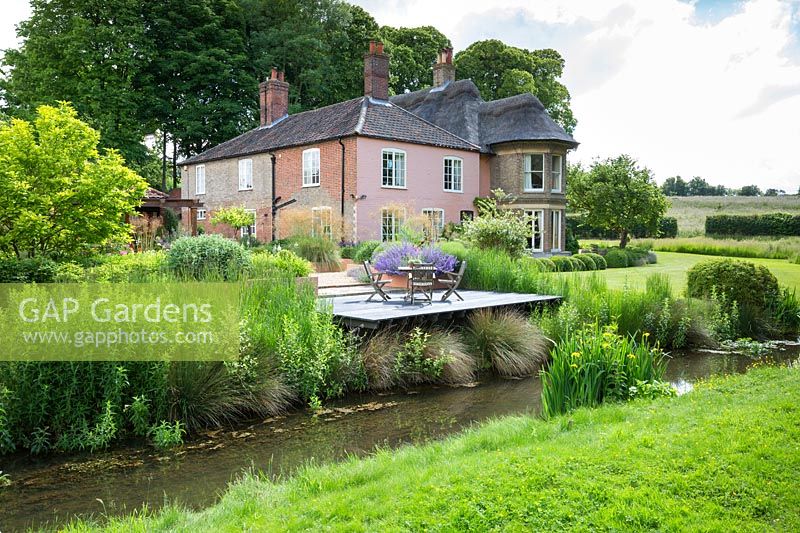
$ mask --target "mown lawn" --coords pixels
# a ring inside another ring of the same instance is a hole
[[[637,267],[606,270],[597,272],[607,279],[610,287],[615,288],[629,287],[636,288],[643,288],[647,277],[654,273],[663,273],[670,277],[675,294],[682,294],[686,287],[686,271],[692,266],[698,262],[709,259],[718,259],[720,257],[669,252],[657,252],[658,263],[641,267]],[[800,264],[791,263],[786,260],[754,258],[747,258],[742,260],[764,265],[772,271],[781,285],[796,289],[800,292]],[[591,272],[558,273],[562,276],[583,276],[592,275]]]
[[[511,417],[493,421],[445,441],[306,470],[280,484],[249,478],[233,486],[218,505],[198,513],[172,508],[154,516],[113,519],[107,529],[119,531],[303,530],[376,531],[432,530],[461,531],[661,530],[670,531],[800,531],[800,369],[758,368],[746,375],[714,378],[691,393],[678,398],[601,407],[545,422],[531,417]],[[92,529],[85,523],[71,526],[76,530]]]

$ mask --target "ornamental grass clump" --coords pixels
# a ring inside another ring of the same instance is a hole
[[[603,326],[593,324],[567,336],[552,351],[550,364],[541,372],[542,384],[542,413],[545,418],[568,412],[580,407],[594,407],[606,401],[623,401],[641,397],[670,396],[675,394],[673,389],[663,381],[666,369],[665,355],[658,346],[648,345],[648,333],[643,334],[641,342],[637,342],[632,335],[619,335],[615,325]]]
[[[374,390],[384,390],[396,387],[405,387],[428,383],[438,383],[459,384],[471,382],[475,377],[477,370],[477,361],[467,351],[460,338],[454,333],[440,329],[424,330],[417,328],[407,331],[387,328],[377,333],[365,342],[361,351],[364,371],[367,377],[367,386]]]
[[[507,309],[501,310],[484,309],[476,312],[471,315],[464,333],[464,342],[470,352],[477,357],[479,366],[483,369],[490,369],[503,377],[516,377],[529,375],[535,372],[547,359],[550,343],[537,326],[518,313]]]

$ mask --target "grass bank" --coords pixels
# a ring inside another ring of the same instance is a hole
[[[703,235],[705,228],[705,220],[707,216],[722,214],[739,215],[760,214],[780,212],[796,214],[800,214],[800,196],[794,195],[771,197],[743,197],[739,196],[721,197],[708,196],[688,197],[669,197],[671,204],[666,216],[676,217],[678,224],[679,236]]]
[[[668,276],[676,295],[682,294],[686,287],[686,271],[695,264],[701,261],[713,258],[715,256],[657,251],[658,263],[639,267],[612,269],[594,272],[596,274],[605,278],[610,288],[621,288],[625,287],[638,288],[644,287],[647,277],[658,272]],[[800,293],[800,265],[779,259],[752,258],[745,260],[766,266],[776,277],[781,285],[797,289]],[[591,276],[593,272],[566,272],[553,274],[560,276]]]
[[[321,467],[309,467],[282,483],[271,483],[252,476],[232,486],[220,503],[199,513],[170,508],[154,515],[114,519],[106,526],[109,531],[302,530],[393,531],[435,529],[470,530],[649,530],[784,531],[800,529],[800,493],[796,489],[796,473],[800,467],[800,369],[758,368],[745,375],[714,378],[690,394],[677,398],[585,409],[547,422],[524,416],[500,419],[444,441]],[[72,524],[72,531],[93,530],[91,523]]]

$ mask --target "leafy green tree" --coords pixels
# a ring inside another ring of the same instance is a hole
[[[405,92],[415,91],[432,85],[432,66],[436,59],[438,52],[443,48],[452,46],[450,40],[433,26],[425,26],[413,28],[382,26],[380,30],[380,36],[386,45],[386,50],[390,57],[390,90],[395,94],[401,94]]]
[[[653,179],[651,171],[644,167],[639,167],[634,159],[627,155],[622,155],[617,157],[594,162],[587,171],[580,166],[570,166],[569,173],[568,202],[571,209],[583,215],[588,225],[615,232],[620,235],[620,249],[627,245],[629,235],[635,227],[639,226],[653,232],[657,230],[659,221],[668,208],[668,201]]]
[[[143,105],[149,105],[152,95],[139,76],[143,67],[152,59],[155,48],[146,35],[146,23],[140,15],[138,0],[75,0],[69,1],[31,0],[31,17],[18,25],[18,36],[24,39],[20,48],[6,50],[1,64],[7,73],[0,83],[7,113],[31,120],[40,104],[54,105],[59,101],[70,101],[90,125],[101,132],[100,147],[117,148],[128,162],[143,162],[146,149],[141,142],[149,126],[141,113]]]
[[[75,110],[63,102],[57,107],[40,106],[32,123],[18,118],[0,125],[0,252],[18,257],[53,256],[74,256],[90,247],[119,241],[130,242],[131,228],[124,220],[125,215],[133,214],[148,185],[143,179],[125,166],[122,157],[115,151],[98,152],[100,134],[78,118]]]
[[[662,192],[668,196],[688,196],[688,186],[685,180],[680,176],[676,176],[667,178],[662,186]]]
[[[215,211],[212,217],[211,221],[213,225],[223,224],[227,225],[239,231],[243,228],[248,228],[254,224],[254,214],[248,211],[243,207],[223,207]]]
[[[577,123],[570,107],[570,95],[567,89],[559,80],[563,73],[564,61],[558,52],[552,49],[530,50],[510,46],[495,39],[474,42],[466,49],[456,54],[455,59],[456,72],[459,79],[471,78],[477,85],[484,99],[494,100],[528,92],[537,96],[553,119],[568,132],[573,132]],[[530,77],[522,75],[522,72],[529,73]]]
[[[739,191],[739,196],[760,196],[762,193],[760,189],[757,185],[749,185],[742,187]]]

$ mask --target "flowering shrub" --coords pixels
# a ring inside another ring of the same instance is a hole
[[[404,242],[399,244],[390,246],[375,257],[374,265],[377,270],[391,274],[400,274],[399,267],[408,265],[410,262],[415,261],[434,264],[438,272],[452,272],[455,267],[456,259],[454,256],[447,254],[440,249],[432,246],[425,247],[421,249],[408,242]]]

